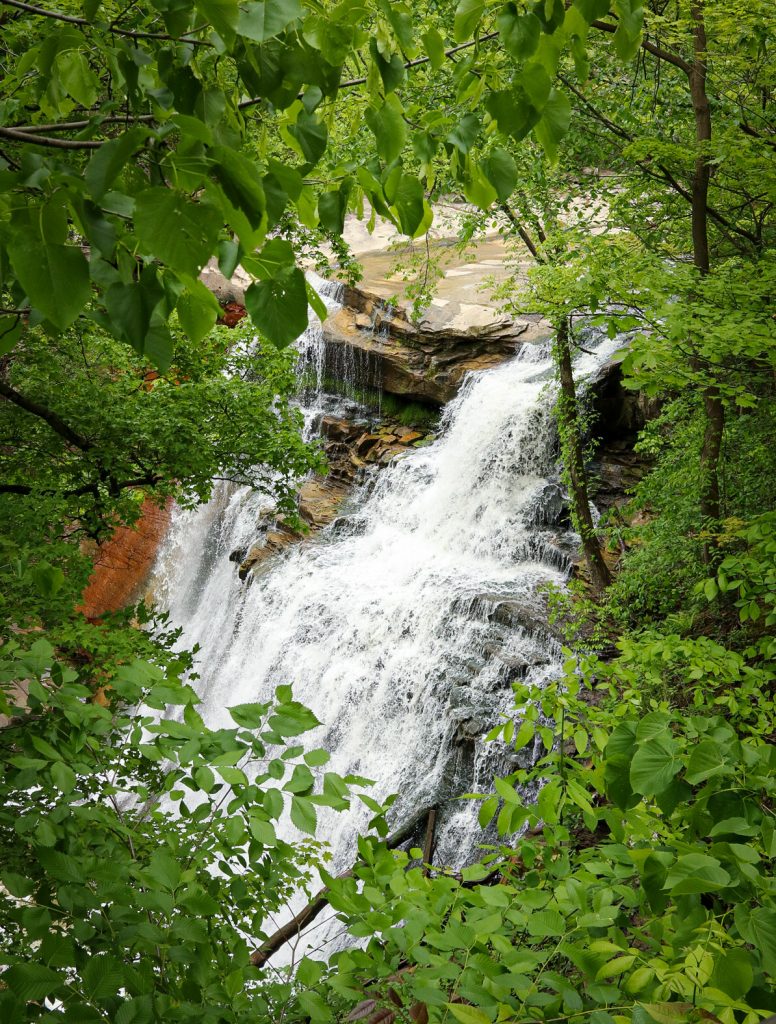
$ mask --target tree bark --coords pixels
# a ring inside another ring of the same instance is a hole
[[[329,906],[327,895],[329,889],[324,887],[316,895],[297,915],[274,933],[257,949],[251,954],[251,962],[253,966],[261,967],[285,945],[301,934],[303,930]],[[429,830],[433,836],[433,824],[436,818],[436,807],[426,807],[417,812],[410,819],[384,840],[388,849],[395,849],[410,838],[425,819],[427,823],[427,847]],[[352,868],[336,876],[339,880],[349,877],[354,873]]]
[[[704,12],[704,0],[694,0],[691,9],[693,28],[693,60],[688,73],[690,92],[695,120],[697,152],[692,183],[692,196],[691,200],[693,255],[694,266],[702,276],[708,274],[710,267],[708,232],[708,195],[711,167],[706,146],[711,139],[712,131],[711,112],[706,88],[707,72],[707,43]],[[714,529],[721,517],[719,475],[719,465],[725,422],[725,409],[717,387],[711,385],[704,389],[703,398],[705,421],[700,457],[700,509],[704,527]],[[708,564],[714,561],[715,545],[708,540],[703,543],[703,560]]]
[[[594,590],[601,593],[611,582],[611,575],[603,556],[591,514],[579,416],[579,408],[573,374],[570,336],[568,319],[564,317],[557,325],[555,344],[561,391],[557,404],[562,453],[567,472],[573,519],[582,541],[582,547]]]

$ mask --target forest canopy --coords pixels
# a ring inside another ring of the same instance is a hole
[[[0,1020],[134,1023],[186,1021],[550,1022],[755,1024],[776,1011],[775,769],[776,463],[774,454],[776,121],[773,5],[767,0],[542,0],[531,2],[341,0],[61,1],[56,7],[2,0],[0,116],[0,608]],[[473,797],[490,845],[463,873],[423,864],[423,850],[398,851],[390,805],[370,797],[369,780],[326,771],[329,754],[300,740],[318,721],[281,685],[272,703],[231,708],[232,728],[212,729],[197,710],[195,663],[161,615],[140,607],[89,622],[79,610],[95,544],[138,519],[143,502],[197,504],[219,479],[265,490],[293,517],[297,484],[323,457],[301,438],[292,344],[323,306],[302,267],[329,254],[343,272],[358,273],[343,237],[346,216],[386,220],[409,238],[423,239],[433,222],[435,200],[451,196],[466,206],[469,238],[493,225],[532,268],[502,286],[504,308],[543,314],[553,325],[560,459],[588,578],[557,598],[568,658],[562,675],[539,694],[515,684],[515,711],[490,737],[519,751],[534,744],[539,759]],[[638,442],[650,465],[621,522],[593,520],[587,430],[572,367],[582,323],[629,336],[624,385],[660,405]],[[296,890],[314,897],[318,879],[353,943],[336,954],[303,957],[292,973],[269,962],[282,943],[270,922]],[[344,810],[357,799],[375,815],[347,876],[329,877],[316,808]],[[213,259],[227,279],[240,267],[252,278],[244,299],[251,326],[229,331],[199,273]],[[291,845],[278,825],[284,814],[310,839]]]

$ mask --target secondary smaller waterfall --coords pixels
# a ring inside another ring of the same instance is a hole
[[[293,683],[296,698],[311,707],[323,724],[310,741],[332,752],[332,771],[354,773],[377,779],[376,796],[400,793],[397,818],[402,819],[423,804],[448,798],[438,832],[437,863],[459,863],[470,855],[475,837],[475,808],[449,799],[486,782],[493,750],[481,738],[510,703],[509,681],[519,676],[539,687],[558,668],[559,648],[542,627],[542,585],[563,583],[566,573],[560,533],[544,526],[540,510],[554,471],[554,447],[550,416],[551,363],[548,352],[528,346],[514,359],[494,369],[470,376],[444,415],[441,436],[433,445],[412,451],[369,479],[332,525],[310,543],[288,549],[247,586],[239,581],[228,554],[254,537],[261,501],[248,490],[222,491],[204,508],[177,514],[160,559],[157,577],[160,594],[174,622],[184,627],[184,642],[201,644],[198,683],[207,721],[227,723],[226,706],[268,699],[278,683]],[[349,865],[357,836],[371,813],[355,805],[350,815],[321,814],[319,834],[332,845],[335,867]],[[576,369],[581,377],[590,372],[620,344],[603,340],[595,354],[582,356]]]

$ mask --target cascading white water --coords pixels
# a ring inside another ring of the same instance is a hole
[[[558,669],[559,648],[542,627],[542,584],[564,582],[566,571],[558,533],[541,525],[554,470],[549,353],[528,345],[516,358],[494,369],[471,375],[445,411],[440,438],[429,447],[413,450],[373,476],[351,497],[340,518],[311,542],[287,549],[247,585],[240,582],[229,552],[246,547],[255,535],[261,500],[246,489],[219,492],[206,507],[176,514],[156,572],[157,594],[176,624],[183,626],[185,644],[200,643],[197,686],[208,722],[227,724],[226,706],[269,699],[276,684],[292,682],[296,698],[311,707],[323,724],[309,740],[332,752],[331,771],[364,775],[377,781],[375,797],[398,793],[397,820],[402,821],[418,807],[448,798],[437,833],[436,863],[459,863],[470,855],[475,838],[475,806],[450,799],[485,783],[491,749],[481,738],[510,704],[509,682],[519,676],[538,686]],[[357,836],[371,813],[355,804],[349,815],[321,814],[319,834],[331,843],[335,867],[350,865]],[[576,367],[580,376],[591,373],[621,342],[602,341],[595,355],[584,355]]]

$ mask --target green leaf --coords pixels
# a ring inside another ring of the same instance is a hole
[[[497,18],[497,24],[501,40],[507,52],[517,60],[522,61],[533,55],[538,45],[541,32],[541,21],[532,13],[520,13],[514,3],[510,2],[503,6]]]
[[[237,21],[237,33],[259,43],[278,35],[290,24],[304,14],[299,0],[260,0],[241,4]]]
[[[478,820],[481,828],[485,828],[490,823],[498,808],[499,802],[498,796],[494,795],[485,800],[480,808],[478,816]]]
[[[319,120],[315,114],[310,114],[301,109],[294,125],[289,126],[289,132],[297,142],[304,158],[309,164],[314,165],[318,163],[326,149],[328,138],[328,132],[326,126]]]
[[[308,793],[312,788],[314,784],[314,778],[309,768],[305,765],[301,764],[297,764],[294,768],[291,778],[284,786],[284,790],[292,793],[303,794]]]
[[[205,23],[211,25],[228,44],[233,40],[234,32],[238,22],[239,10],[237,0],[196,0],[196,6]]]
[[[556,160],[558,143],[565,137],[568,130],[571,114],[571,105],[565,94],[553,89],[541,113],[541,120],[534,126],[534,134],[551,161]]]
[[[277,845],[277,837],[273,825],[267,820],[252,813],[249,819],[249,829],[254,838],[263,845],[267,847],[273,847]]]
[[[136,198],[134,222],[138,240],[144,252],[159,259],[174,269],[195,278],[215,250],[222,221],[215,208],[205,204],[192,202],[169,188],[154,187],[141,192]]]
[[[315,749],[304,754],[304,759],[307,765],[311,767],[321,766],[329,762],[331,756],[326,750],[320,749]]]
[[[60,82],[69,95],[82,106],[88,108],[94,104],[99,94],[100,83],[96,74],[92,71],[84,54],[77,51],[69,51],[58,56],[57,63],[57,71]]]
[[[332,1013],[320,994],[314,991],[301,991],[298,995],[299,1003],[306,1015],[313,1021],[328,1021],[332,1019]]]
[[[66,578],[62,570],[58,566],[53,566],[46,562],[40,562],[31,570],[30,574],[33,581],[38,590],[46,597],[50,597],[56,594],[64,584]]]
[[[407,235],[414,237],[426,229],[428,225],[427,217],[428,207],[425,201],[422,183],[413,174],[401,174],[393,205],[398,215],[401,229]]]
[[[453,34],[456,42],[461,42],[471,38],[480,21],[486,6],[484,0],[459,0],[455,13]]]
[[[566,930],[566,922],[563,916],[556,910],[545,909],[532,913],[528,920],[526,927],[530,935],[537,937],[559,936],[564,934]]]
[[[76,781],[76,776],[72,769],[61,761],[57,761],[52,765],[51,772],[52,778],[56,786],[64,793],[69,793],[74,789]]]
[[[125,980],[123,965],[118,959],[105,955],[91,957],[84,968],[82,976],[85,990],[90,1000],[101,1000],[114,996],[123,987]]]
[[[86,183],[94,199],[99,201],[112,186],[116,178],[127,162],[144,144],[149,135],[153,134],[150,129],[137,127],[130,129],[102,145],[91,158],[86,168],[85,177]]]
[[[496,91],[490,93],[485,103],[486,110],[497,123],[499,130],[504,134],[512,136],[515,140],[519,141],[523,139],[538,121],[541,115],[531,104],[524,90],[518,86],[512,89]]]
[[[432,68],[436,70],[443,66],[446,57],[443,38],[434,27],[422,34],[421,38]]]
[[[343,230],[350,188],[341,188],[322,193],[318,199],[318,213],[321,226],[327,231],[338,236]]]
[[[667,788],[682,766],[676,751],[676,745],[672,739],[656,737],[638,746],[630,767],[630,782],[635,792],[648,796],[658,794]]]
[[[686,781],[692,784],[696,784],[714,776],[732,771],[726,764],[720,744],[712,740],[703,740],[694,747],[690,756],[685,777]]]
[[[482,169],[489,182],[494,188],[500,202],[506,202],[511,195],[517,182],[517,168],[515,162],[509,153],[502,148],[496,147],[482,163]],[[518,750],[527,743],[534,735],[534,728],[533,723],[524,722],[521,726],[515,741],[515,746]]]
[[[772,977],[776,977],[776,910],[760,907],[752,911],[746,926],[745,937],[758,951],[765,969]]]
[[[382,80],[384,91],[386,95],[396,90],[404,81],[406,77],[406,72],[402,58],[398,53],[393,53],[388,61],[380,52],[374,37],[370,42],[370,52]]]
[[[623,63],[629,62],[640,48],[643,24],[643,0],[615,0],[615,6],[618,17],[617,28],[614,34],[614,44],[617,55]]]
[[[32,236],[19,235],[14,238],[10,256],[16,275],[32,306],[39,310],[56,327],[64,329],[74,322],[90,298],[91,287],[87,260],[79,247],[68,245],[54,245],[37,242]]]
[[[234,208],[242,213],[253,231],[263,231],[266,224],[266,199],[257,164],[243,155],[222,146],[214,146],[209,149],[208,154],[211,161],[211,175],[215,179]]]
[[[680,857],[670,868],[667,874],[664,886],[674,896],[712,892],[727,887],[731,881],[730,875],[721,866],[718,860],[705,854],[691,853]]]
[[[178,300],[176,308],[180,324],[184,332],[191,341],[197,344],[211,331],[220,313],[220,308],[217,301],[208,288],[199,280],[191,284]]]
[[[317,819],[315,807],[308,799],[296,795],[292,797],[290,815],[292,823],[300,830],[314,836],[317,824]]]
[[[65,979],[61,977],[59,973],[47,967],[33,963],[13,964],[3,972],[2,977],[3,985],[10,989],[22,1002],[38,1001],[58,990],[64,983]]]
[[[300,268],[294,267],[278,273],[274,278],[253,283],[244,294],[246,307],[256,327],[280,349],[295,341],[304,331],[308,324],[308,307],[305,277]]]
[[[108,288],[102,300],[111,320],[111,326],[117,336],[128,342],[142,355],[147,355],[163,373],[169,367],[173,352],[172,340],[162,321],[165,308],[166,296],[153,267],[144,267],[139,280],[128,284],[117,283]]]
[[[716,959],[712,975],[709,981],[710,986],[718,989],[734,999],[739,999],[745,995],[752,986],[754,978],[752,959],[751,954],[743,948],[735,948],[727,950]]]
[[[404,146],[406,135],[406,130],[399,103],[393,93],[386,100],[382,107],[376,110],[372,108],[368,109],[365,115],[367,123],[375,136],[378,154],[387,163],[392,163],[401,153]]]
[[[448,135],[446,141],[464,154],[468,153],[475,141],[480,131],[480,120],[476,114],[470,112],[461,117],[456,125]]]

